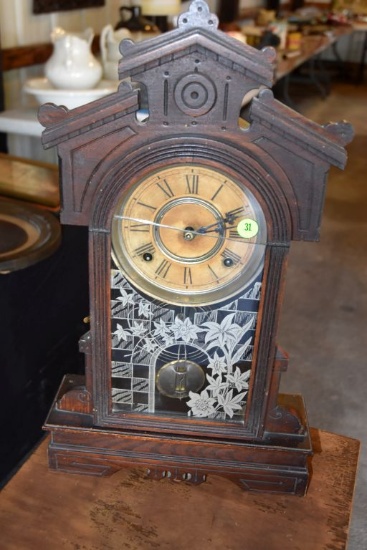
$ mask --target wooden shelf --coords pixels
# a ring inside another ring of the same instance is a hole
[[[38,44],[31,44],[23,46],[17,46],[9,48],[5,48],[1,50],[2,66],[3,71],[17,69],[45,63],[51,55],[53,50],[53,43],[40,43]],[[96,35],[93,40],[92,47],[93,54],[99,53],[99,44],[100,36]]]

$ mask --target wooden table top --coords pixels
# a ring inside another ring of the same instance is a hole
[[[312,429],[312,438],[315,452],[312,462],[313,474],[308,493],[305,497],[282,495],[246,493],[230,481],[216,476],[210,476],[205,484],[195,487],[182,483],[147,480],[142,469],[122,470],[108,478],[101,478],[57,473],[48,471],[46,454],[47,440],[43,442],[3,490],[0,501],[0,517],[1,547],[7,550],[173,550],[261,550],[344,550],[346,545],[360,442],[352,439]]]

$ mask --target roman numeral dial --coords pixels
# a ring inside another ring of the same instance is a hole
[[[120,200],[115,211],[112,226],[112,257],[124,276],[139,290],[155,299],[173,304],[205,305],[222,301],[233,296],[255,277],[262,267],[266,237],[266,228],[264,216],[260,206],[254,195],[242,180],[238,181],[224,172],[199,164],[188,164],[182,163],[155,170],[122,192]]]
[[[186,182],[186,187],[187,193],[192,194],[196,194],[196,196],[199,192],[199,175],[197,174],[190,174],[185,176]]]

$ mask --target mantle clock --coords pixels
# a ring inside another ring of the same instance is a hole
[[[301,396],[279,394],[280,374],[287,369],[287,354],[277,344],[276,337],[290,240],[318,240],[326,180],[331,164],[343,168],[346,160],[345,146],[352,136],[352,128],[346,123],[318,126],[274,99],[271,89],[276,52],[270,48],[258,51],[218,31],[218,20],[204,1],[194,0],[173,31],[139,44],[126,39],[120,43],[119,86],[117,92],[73,110],[47,103],[40,108],[39,119],[45,129],[42,137],[45,148],[57,146],[62,184],[62,223],[89,226],[90,330],[80,341],[80,349],[85,355],[85,376],[65,376],[44,427],[50,432],[49,467],[66,472],[108,475],[123,467],[144,467],[150,477],[201,483],[210,474],[224,475],[248,490],[304,495],[307,487],[312,450],[304,405]]]

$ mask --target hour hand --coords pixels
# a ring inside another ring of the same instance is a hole
[[[244,213],[244,209],[242,206],[227,212],[226,212],[224,217],[216,222],[209,225],[198,228],[197,232],[201,234],[206,234],[206,233],[215,231],[221,235],[223,235],[225,230],[230,229],[236,227],[233,225],[236,218],[241,217]],[[228,226],[225,224],[231,224]]]
[[[236,228],[236,225],[226,225],[225,219],[220,221],[209,225],[201,227],[196,230],[196,233],[203,235],[207,235],[209,233],[215,232],[222,236],[224,235],[226,230]]]
[[[225,224],[225,220],[223,219],[209,225],[200,227],[196,229],[196,233],[201,234],[206,234],[210,232],[216,232],[220,234],[221,235],[223,235],[226,228]]]

